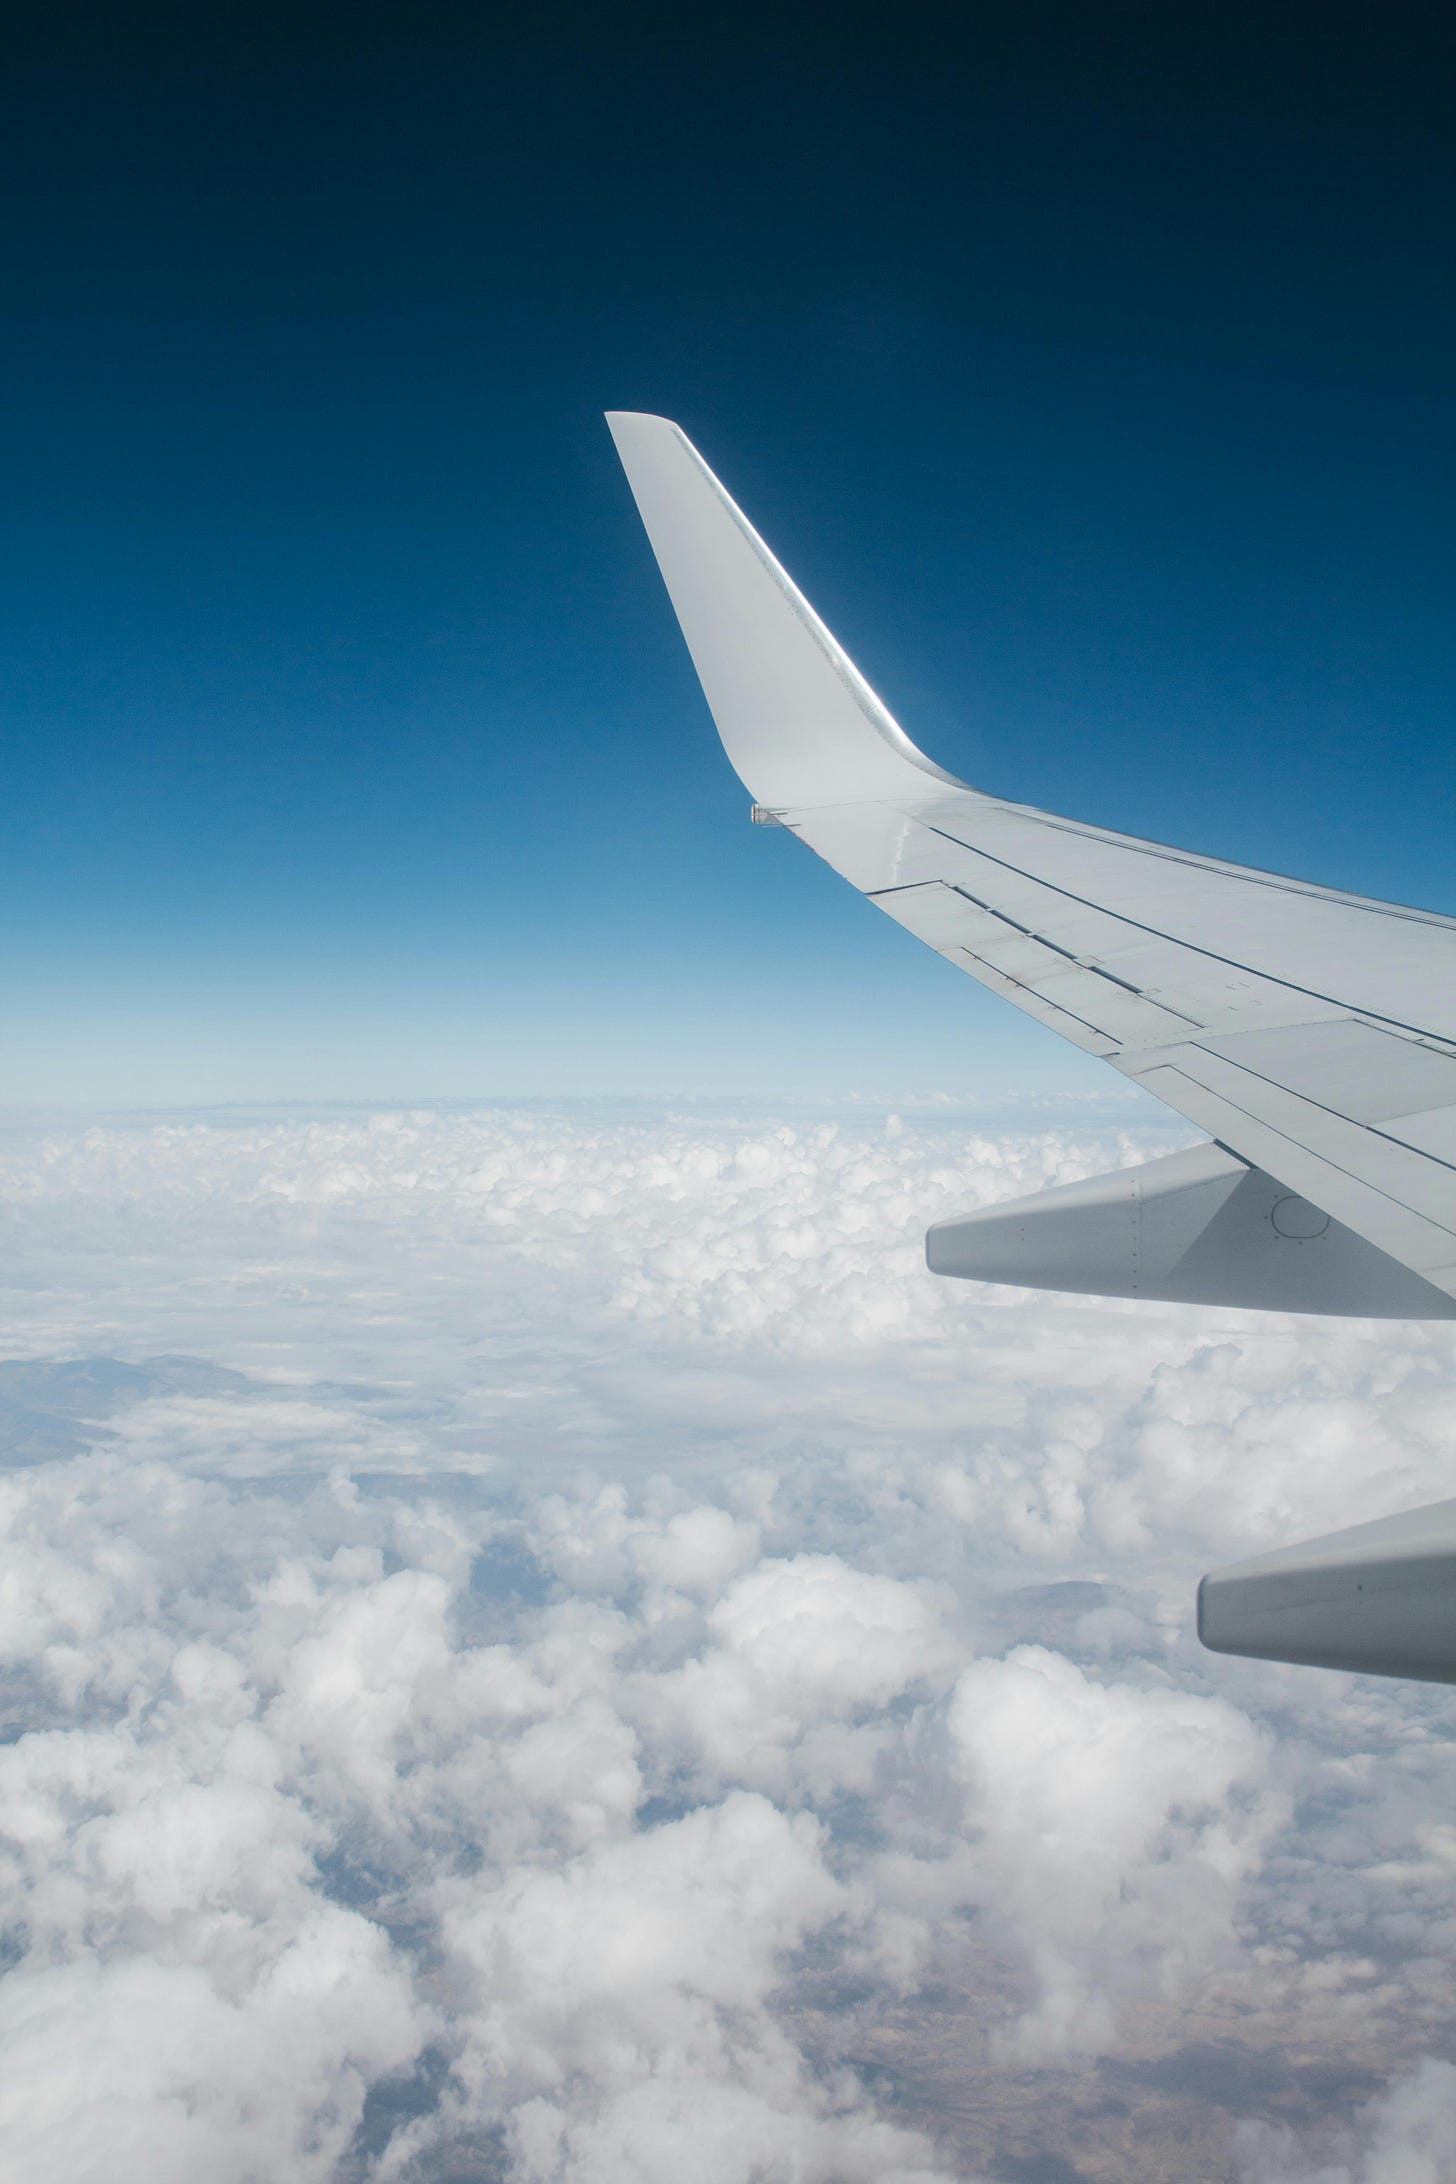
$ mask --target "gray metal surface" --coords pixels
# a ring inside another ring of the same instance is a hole
[[[1213,1144],[937,1222],[926,1235],[927,1264],[937,1274],[1082,1293],[1326,1314],[1410,1318],[1456,1318],[1456,1302],[1260,1170],[1251,1168]]]
[[[1198,1626],[1201,1642],[1212,1650],[1284,1662],[1456,1683],[1456,1501],[1448,1501],[1269,1553],[1209,1574],[1198,1588]]]

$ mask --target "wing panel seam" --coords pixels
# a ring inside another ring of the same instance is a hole
[[[1265,873],[1256,868],[1237,866],[1193,852],[1118,834],[1024,806],[1002,803],[1000,807],[1057,832],[1221,876],[1232,877],[1276,891],[1371,912],[1444,931],[1456,931],[1456,920],[1409,905],[1392,904],[1331,889],[1290,876]]]
[[[1161,1063],[1159,1067],[1170,1070],[1213,1098],[1235,1109],[1259,1129],[1267,1130],[1297,1149],[1305,1156],[1336,1172],[1347,1180],[1385,1200],[1419,1222],[1446,1235],[1456,1234],[1450,1224],[1415,1206],[1383,1184],[1374,1182],[1325,1152],[1304,1143],[1277,1122],[1246,1107],[1226,1089],[1204,1084],[1174,1063]],[[1299,1104],[1317,1107],[1318,1103],[1303,1100],[1301,1095],[1289,1093],[1286,1087],[1275,1087]],[[1402,1145],[1402,1141],[1387,1140],[1412,1153],[1417,1149]],[[1226,1057],[1209,1056],[1210,1059],[1227,1061]],[[1195,1046],[1194,1051],[1203,1053],[1207,1050]],[[1272,1079],[1260,1079],[1261,1082],[1272,1083]],[[1348,1123],[1349,1117],[1336,1117]],[[1367,1127],[1351,1124],[1355,1129]],[[1252,1077],[1257,1073],[1244,1071]],[[1332,1110],[1319,1109],[1327,1114]],[[1140,1073],[1129,1071],[1134,1077]]]
[[[1337,997],[1260,970],[1238,958],[1231,958],[1079,894],[954,835],[924,819],[918,823],[945,840],[1067,900],[1169,944],[1241,972],[1251,978],[1372,1021],[1386,1024],[1415,1038],[1444,1042],[1444,1035],[1344,1001]],[[1150,1000],[1139,988],[1139,998]],[[1153,1002],[1153,1006],[1166,1007],[1165,1003]]]
[[[1369,1135],[1456,1174],[1456,1164],[1430,1152],[1368,1122],[1360,1122],[1343,1111],[1294,1088],[1236,1058],[1195,1041],[1190,1043],[1193,1050],[1219,1063],[1236,1068],[1257,1081],[1273,1088],[1344,1124],[1367,1131]],[[1412,1113],[1441,1111],[1435,1108]]]

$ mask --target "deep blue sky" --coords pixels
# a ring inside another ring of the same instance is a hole
[[[954,34],[915,8],[535,15],[502,30],[503,11],[50,6],[6,13],[0,91],[5,813],[8,1099],[128,1102],[654,1089],[904,1092],[1104,1077],[923,952],[788,841],[746,826],[600,419],[604,407],[652,408],[679,418],[918,742],[987,789],[1206,850],[1452,911],[1454,83],[1441,9],[970,6]]]

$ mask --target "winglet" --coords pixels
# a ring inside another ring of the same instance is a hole
[[[923,798],[935,785],[963,787],[912,744],[676,424],[660,417],[610,411],[607,421],[729,760],[757,803],[771,810],[835,803]]]

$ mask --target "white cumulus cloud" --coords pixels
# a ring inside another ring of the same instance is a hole
[[[1249,2184],[1427,2184],[1450,2173],[1455,1760],[1441,1691],[1213,1659],[1191,1637],[1192,1586],[1207,1563],[1448,1492],[1456,1383],[1450,1331],[1125,1305],[934,1282],[920,1249],[930,1219],[1164,1147],[1085,1114],[1005,1137],[937,1112],[841,1121],[577,1108],[127,1121],[12,1135],[0,1150],[11,1360],[0,1365],[1,1752],[0,2164],[33,2184],[119,2177],[747,2184],[1165,2174],[1174,2147]]]

